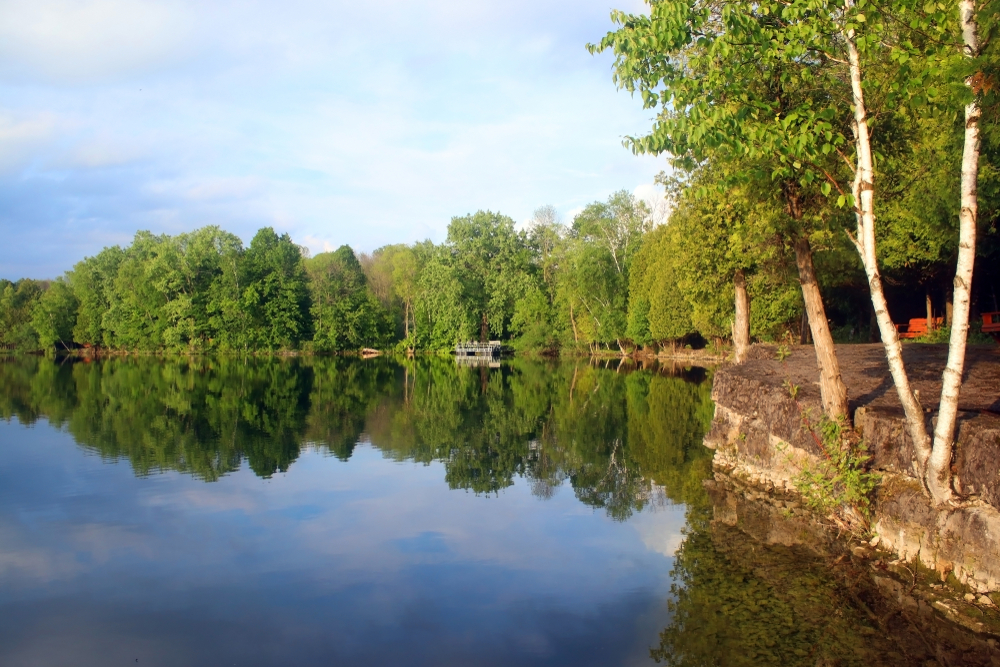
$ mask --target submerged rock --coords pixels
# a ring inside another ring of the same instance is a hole
[[[795,617],[806,623],[819,611],[812,606],[826,599],[824,611],[840,641],[857,643],[852,654],[832,652],[822,658],[839,660],[830,664],[931,665],[1000,665],[1000,612],[991,604],[981,603],[975,594],[958,591],[952,578],[947,586],[934,582],[937,573],[899,561],[890,562],[867,544],[850,546],[834,528],[811,516],[790,516],[765,496],[750,497],[754,492],[737,480],[717,471],[713,479],[706,482],[713,508],[711,531],[716,548],[723,551],[730,560],[760,576],[766,577],[778,602],[790,604]],[[811,595],[797,589],[805,583],[816,588]],[[848,627],[840,628],[834,619],[849,619]]]

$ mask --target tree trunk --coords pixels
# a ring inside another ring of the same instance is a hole
[[[946,296],[945,313],[945,326],[951,327],[953,320],[953,312],[954,308],[951,294]]]
[[[846,36],[850,68],[854,113],[854,130],[856,141],[857,162],[852,191],[854,196],[857,227],[857,237],[854,242],[866,271],[874,313],[886,354],[890,373],[905,413],[907,429],[913,443],[919,466],[923,470],[930,452],[930,440],[924,419],[924,412],[911,388],[902,357],[902,348],[897,331],[889,313],[877,262],[874,208],[874,174],[869,130],[861,80],[860,60],[854,39],[854,31],[850,30]]]
[[[571,383],[569,398],[570,405],[572,405],[574,396],[574,392],[577,378],[578,365],[574,364],[574,371]]]
[[[933,329],[933,304],[929,284],[925,286],[925,304],[927,324],[927,330],[930,331]]]
[[[958,404],[964,366],[971,302],[971,288],[975,255],[978,201],[977,186],[980,145],[979,124],[981,112],[977,100],[973,100],[965,109],[966,121],[961,178],[960,238],[953,297],[954,319],[950,334],[948,361],[944,372],[938,416],[926,480],[936,502],[942,503],[952,500],[954,496],[951,485],[951,469]],[[976,57],[979,53],[978,28],[973,0],[959,0],[961,26],[966,57]],[[971,79],[965,82],[971,86]]]
[[[735,362],[739,364],[745,360],[750,344],[750,304],[743,269],[738,269],[734,276],[735,300],[735,316],[732,333],[733,337]]]
[[[573,331],[574,338],[574,342],[577,346],[579,344],[579,340],[578,333],[573,310],[572,299],[570,302],[570,318]]]
[[[809,320],[807,311],[804,309],[800,318],[800,344],[803,345],[811,344],[812,341],[809,329]]]
[[[820,372],[820,387],[824,411],[829,418],[836,420],[847,417],[848,411],[847,391],[842,379],[834,345],[825,312],[813,265],[810,245],[808,240],[804,235],[795,240],[794,247],[800,282]]]

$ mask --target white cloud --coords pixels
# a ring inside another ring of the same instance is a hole
[[[36,115],[0,113],[0,172],[23,167],[55,136],[57,122],[54,113],[43,112]]]
[[[306,235],[300,243],[309,249],[311,257],[321,253],[332,252],[337,249],[329,240],[317,237],[313,235]]]
[[[204,201],[249,198],[261,195],[267,187],[267,182],[259,177],[222,177],[202,179],[185,189],[184,196],[189,199],[199,201]]]
[[[565,215],[568,224],[572,224],[572,222],[576,217],[578,215],[583,212],[586,206],[577,206],[568,210]]]
[[[630,521],[630,525],[634,528],[645,545],[650,550],[672,558],[679,547],[683,544],[684,538],[683,530],[686,525],[685,507],[681,505],[656,509],[655,511],[645,511],[633,517]]]
[[[194,18],[181,3],[150,0],[8,0],[0,5],[0,61],[7,63],[2,69],[7,73],[28,77],[34,74],[65,81],[88,80],[132,72],[157,64],[185,57],[189,31]]]
[[[663,187],[655,183],[650,183],[637,186],[633,191],[633,195],[638,199],[644,201],[651,211],[654,225],[662,224],[666,222],[671,209],[670,204],[665,195]]]
[[[76,167],[91,168],[115,167],[130,164],[150,155],[147,147],[123,142],[105,131],[102,136],[80,142],[52,164],[59,168],[72,168]]]

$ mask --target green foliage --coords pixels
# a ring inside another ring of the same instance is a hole
[[[548,246],[541,259],[544,282],[553,311],[553,329],[564,345],[571,348],[588,347],[592,350],[605,345],[621,350],[632,337],[630,331],[629,294],[632,271],[651,228],[651,217],[647,206],[625,190],[611,195],[606,202],[594,202],[578,214],[568,230],[551,224],[542,231],[535,230],[536,241],[541,247],[543,237]]]
[[[421,261],[411,263],[421,268],[412,293],[415,331],[413,339],[419,346],[435,350],[452,349],[458,340],[509,339],[516,336],[527,336],[520,346],[525,348],[529,339],[542,346],[551,345],[552,336],[547,330],[550,319],[550,307],[537,272],[527,234],[515,230],[514,220],[497,213],[480,211],[475,214],[453,218],[448,229],[448,240],[442,247],[420,248]]]
[[[264,228],[256,234],[243,258],[244,287],[241,301],[249,316],[249,325],[245,335],[248,348],[266,350],[293,349],[309,335],[309,322],[308,315],[310,298],[306,273],[301,249],[293,243],[287,233],[279,237],[271,228]]]
[[[630,332],[642,336],[642,341],[630,335],[638,344],[679,339],[695,330],[692,320],[693,307],[682,287],[685,269],[678,247],[683,232],[674,215],[668,225],[658,227],[652,231],[637,254],[630,280]]]
[[[649,317],[650,305],[649,299],[639,295],[634,288],[629,291],[632,301],[629,305],[628,321],[626,335],[635,345],[646,346],[654,342],[651,333]]]
[[[363,255],[361,263],[370,289],[379,300],[388,315],[394,323],[394,337],[411,348],[415,334],[415,305],[418,294],[418,282],[422,268],[427,259],[430,242],[410,246],[400,244],[385,246],[377,250],[369,256]]]
[[[37,280],[23,279],[13,283],[6,280],[0,280],[0,344],[23,350],[38,350],[38,336],[32,324],[33,312],[43,293],[44,285]]]
[[[649,134],[625,140],[637,152],[670,154],[676,165],[690,168],[714,155],[760,162],[758,169],[774,180],[795,183],[805,197],[828,193],[827,168],[847,141],[841,99],[829,93],[836,83],[836,72],[822,56],[827,36],[836,36],[839,30],[823,23],[824,15],[804,2],[784,6],[776,2],[760,4],[733,2],[718,8],[707,2],[670,1],[651,3],[649,16],[612,12],[612,21],[619,26],[590,51],[612,50],[615,55],[614,82],[631,93],[639,93],[646,108],[660,108]]]
[[[131,246],[127,248],[107,291],[109,306],[103,317],[106,339],[113,347],[140,350],[153,350],[163,347],[166,342],[165,331],[171,324],[167,315],[170,303],[175,295],[170,273],[172,261],[169,238],[165,236],[155,236],[147,232],[138,232]]]
[[[68,282],[61,279],[53,282],[38,300],[33,310],[31,324],[37,333],[39,346],[43,349],[53,349],[57,344],[65,348],[73,339],[73,333],[77,318],[78,301]]]
[[[462,307],[478,325],[478,340],[485,340],[492,336],[507,338],[516,303],[537,280],[531,271],[531,259],[525,234],[514,230],[514,221],[509,217],[487,211],[480,211],[472,215],[453,218],[448,229],[448,245],[453,253],[451,267],[461,288]]]
[[[908,342],[916,343],[939,344],[946,344],[950,341],[951,331],[951,326],[940,326],[929,330],[925,335]],[[970,324],[969,330],[967,336],[967,343],[970,345],[989,345],[994,343],[994,339],[988,334],[982,334],[982,321],[980,320]]]
[[[698,333],[718,344],[731,333],[734,272],[743,270],[751,299],[751,334],[760,340],[777,340],[799,331],[802,303],[784,233],[787,216],[774,202],[774,186],[768,179],[732,184],[729,171],[754,171],[735,164],[706,164],[677,178],[659,177],[670,189],[673,208],[667,223],[652,229],[647,206],[624,191],[586,207],[568,228],[560,223],[551,208],[541,208],[523,233],[505,216],[485,211],[453,219],[446,244],[389,245],[359,258],[347,245],[309,260],[288,236],[262,229],[247,250],[240,239],[214,226],[175,236],[138,233],[130,246],[108,248],[80,262],[60,280],[5,282],[0,309],[5,344],[27,349],[84,346],[154,353],[250,353],[299,349],[323,353],[352,352],[364,347],[450,351],[458,340],[499,338],[518,351],[546,353],[607,349],[626,353],[641,345],[655,349]],[[820,229],[810,236],[833,327],[848,333],[867,326],[866,282],[846,238]],[[908,281],[931,280],[947,264],[942,253],[928,263],[888,267],[885,271]],[[998,290],[995,273],[986,261],[975,285],[981,302]],[[1000,256],[1000,236],[989,226],[979,247],[984,257]]]
[[[625,338],[625,330],[627,323],[627,302],[626,276],[617,271],[611,255],[604,248],[576,237],[571,237],[562,268],[562,275],[558,286],[560,303],[571,310],[580,343],[588,345],[612,343]]]
[[[786,379],[783,383],[783,387],[787,390],[789,396],[792,400],[796,400],[801,386],[793,384],[790,380]]]
[[[631,332],[656,341],[675,340],[696,331],[707,337],[728,337],[733,317],[733,278],[738,269],[749,275],[748,287],[751,297],[751,332],[762,339],[775,338],[797,322],[801,312],[801,295],[789,269],[788,251],[780,237],[782,214],[767,201],[762,201],[745,187],[730,187],[724,199],[709,199],[697,195],[694,185],[720,185],[721,177],[709,168],[690,173],[688,184],[672,181],[670,186],[678,191],[676,204],[667,223],[647,234],[633,264],[630,288],[630,319]]]
[[[311,286],[312,300],[311,312],[314,332],[313,337],[314,349],[321,351],[335,351],[356,350],[366,347],[382,348],[388,345],[393,333],[393,324],[389,314],[384,306],[368,287],[367,279],[357,258],[349,246],[342,246],[334,253],[324,253],[306,261]]]
[[[110,292],[124,255],[123,250],[116,245],[105,249],[93,257],[86,258],[75,265],[74,269],[67,274],[67,279],[79,303],[76,323],[73,335],[75,342],[89,346],[101,346],[110,345],[104,322],[104,317],[110,306]]]
[[[421,272],[418,284],[418,295],[415,307],[415,339],[420,347],[435,350],[451,349],[458,340],[478,339],[479,329],[475,316],[464,308],[465,294],[451,253],[445,248],[436,248]]]
[[[518,350],[549,352],[558,350],[557,328],[554,321],[554,312],[549,300],[541,286],[533,284],[529,287],[524,295],[516,301],[510,325],[511,329],[517,336],[515,344]]]
[[[591,242],[606,252],[617,273],[627,278],[632,261],[640,247],[643,237],[652,227],[650,212],[645,203],[636,199],[629,191],[622,190],[612,194],[607,201],[590,204],[574,218],[571,233],[576,238]]]
[[[804,426],[816,437],[822,458],[817,466],[805,468],[795,480],[796,487],[809,507],[822,515],[841,517],[858,529],[867,532],[867,523],[871,518],[871,496],[879,483],[880,475],[869,471],[870,456],[864,443],[854,432],[849,430],[840,422],[823,417],[819,424],[819,434],[809,422],[808,416],[804,415]],[[862,525],[856,525],[859,517]]]
[[[726,336],[731,309],[725,285],[736,268],[745,271],[751,294],[751,328],[756,337],[770,341],[797,327],[802,302],[789,278],[788,242],[806,237],[822,257],[816,262],[824,292],[835,296],[828,314],[854,329],[871,308],[861,305],[868,286],[842,230],[853,226],[853,106],[847,54],[849,42],[858,49],[879,188],[877,200],[878,236],[888,284],[923,284],[949,291],[954,255],[963,106],[977,93],[988,118],[996,119],[996,40],[984,39],[982,56],[970,58],[954,45],[961,42],[953,5],[898,2],[882,5],[802,0],[760,2],[663,0],[649,3],[646,15],[612,11],[615,28],[589,50],[614,53],[614,81],[657,113],[649,132],[624,140],[637,153],[668,154],[675,171],[671,184],[676,205],[670,224],[687,226],[672,247],[684,272],[665,281],[687,293],[691,316],[678,318],[706,336]],[[986,130],[982,157],[980,219],[997,220],[995,152],[992,135]],[[995,32],[995,1],[977,7],[979,24]],[[657,309],[647,290],[630,298],[637,309]],[[645,336],[643,322],[636,320],[635,335]],[[981,258],[996,254],[979,248]]]

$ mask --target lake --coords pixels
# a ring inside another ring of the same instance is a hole
[[[846,593],[837,573],[794,552],[751,544],[743,533],[716,524],[703,481],[711,477],[711,452],[700,444],[713,414],[710,370],[655,365],[645,369],[615,361],[506,362],[497,368],[456,366],[452,359],[272,358],[55,360],[27,356],[0,362],[0,665],[579,665],[750,664],[906,664]]]

